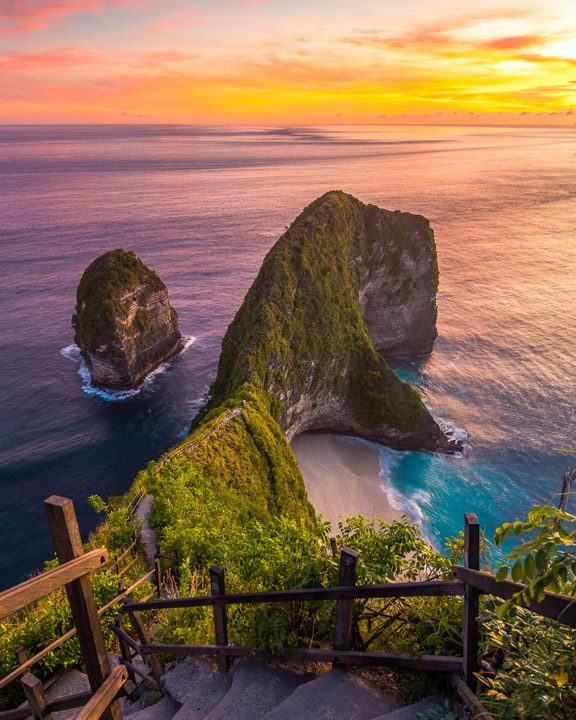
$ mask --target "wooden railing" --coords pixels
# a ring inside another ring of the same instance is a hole
[[[149,582],[162,582],[162,577],[154,569],[134,579],[127,588],[124,583],[124,578],[138,561],[138,536],[134,533],[126,547],[91,570],[106,571],[119,575],[118,594],[103,606],[97,610],[99,617],[121,602],[143,584]],[[76,635],[76,626],[72,628],[43,647],[38,647],[38,652],[29,658],[23,646],[15,650],[18,666],[5,676],[0,678],[0,690],[12,683],[47,656]],[[0,597],[8,601],[9,597],[24,591],[29,586],[35,583],[44,584],[53,583],[53,590],[62,587],[62,583],[54,585],[54,579],[63,572],[62,565],[54,570],[44,573],[2,593]],[[126,520],[132,522],[138,504],[146,494],[142,491],[131,500],[126,509]],[[0,720],[17,720],[17,717],[26,717],[21,710],[15,715],[16,711],[0,711]],[[95,550],[78,558],[72,562],[82,565],[90,562],[91,557],[97,557],[101,551]],[[154,591],[145,595],[144,601],[156,594],[160,596],[160,584]],[[76,707],[83,703],[79,701],[77,705],[68,707]],[[49,712],[57,712],[52,708]],[[16,611],[12,609],[8,614]]]
[[[0,594],[0,619],[7,617],[60,588],[65,588],[75,628],[33,658],[27,659],[20,653],[21,664],[15,671],[1,680],[0,688],[25,672],[21,684],[28,703],[27,707],[1,713],[3,720],[14,720],[31,715],[37,720],[41,720],[57,710],[78,706],[88,701],[80,715],[81,720],[95,720],[102,717],[106,720],[121,720],[121,713],[116,698],[128,678],[128,671],[122,666],[111,672],[99,616],[113,605],[114,601],[99,610],[97,609],[89,576],[92,571],[103,566],[108,561],[108,552],[104,547],[85,554],[72,501],[58,496],[51,496],[44,503],[52,538],[60,565],[52,570],[38,575]],[[83,693],[61,699],[56,703],[48,703],[42,682],[27,670],[42,657],[73,635],[77,634],[91,689],[90,696]],[[123,592],[122,597],[135,588],[131,587]]]
[[[464,566],[452,567],[453,581],[404,582],[375,585],[356,585],[357,552],[344,548],[340,552],[339,586],[324,588],[312,588],[250,593],[225,593],[224,568],[210,567],[211,592],[209,596],[182,597],[127,604],[124,608],[134,628],[141,623],[138,612],[154,610],[212,606],[216,644],[198,645],[162,644],[150,642],[141,630],[137,641],[130,637],[118,623],[112,628],[128,652],[157,660],[158,655],[186,656],[203,655],[217,655],[223,669],[229,667],[230,658],[248,656],[274,657],[272,652],[230,644],[228,638],[226,607],[233,604],[286,603],[312,601],[336,601],[335,626],[332,647],[328,649],[302,648],[284,648],[277,654],[284,659],[296,661],[318,661],[345,664],[375,665],[424,671],[451,673],[454,688],[468,707],[485,720],[492,720],[475,695],[479,667],[479,596],[484,593],[505,599],[522,590],[525,585],[506,581],[500,582],[491,574],[480,571],[480,527],[475,514],[466,514],[464,532]],[[463,596],[464,607],[462,656],[411,655],[351,650],[351,634],[354,600],[416,597]],[[543,601],[529,605],[531,611],[576,628],[576,599],[547,592]]]
[[[135,676],[142,673],[132,661],[137,654],[146,660],[152,671],[152,678],[144,677],[145,682],[155,687],[163,672],[158,655],[216,655],[223,670],[228,670],[232,657],[253,656],[271,657],[275,653],[229,644],[226,607],[233,604],[268,604],[313,601],[336,601],[334,637],[331,648],[284,648],[280,654],[282,659],[368,665],[451,673],[455,689],[467,705],[487,720],[492,720],[473,692],[477,684],[479,645],[479,596],[484,593],[506,599],[525,588],[523,584],[506,581],[498,582],[493,575],[479,570],[480,530],[476,515],[465,515],[464,566],[452,567],[453,580],[356,585],[358,553],[346,548],[341,549],[338,586],[249,593],[225,593],[225,569],[213,565],[210,569],[211,595],[205,596],[167,598],[134,603],[128,596],[138,586],[158,574],[158,567],[150,571],[98,611],[95,604],[89,574],[106,563],[108,558],[106,548],[84,553],[72,501],[52,495],[45,503],[51,534],[61,565],[0,594],[0,620],[61,587],[65,587],[76,627],[32,658],[19,657],[20,666],[0,681],[0,688],[23,673],[22,684],[28,703],[27,707],[0,712],[0,720],[20,720],[31,715],[40,720],[59,710],[85,705],[78,720],[121,720],[117,697]],[[355,599],[463,596],[464,610],[462,656],[412,655],[352,650],[352,627]],[[51,702],[47,700],[41,681],[26,671],[41,658],[77,632],[92,693],[81,693]],[[212,645],[161,644],[152,642],[139,613],[146,610],[212,606],[216,642]],[[125,603],[123,609],[130,618],[137,640],[127,634],[120,617],[111,627],[119,639],[122,664],[111,672],[98,617],[121,600]],[[544,600],[530,603],[529,610],[576,628],[576,599],[564,595],[545,593]],[[121,561],[135,552],[135,541],[113,562],[117,571]]]

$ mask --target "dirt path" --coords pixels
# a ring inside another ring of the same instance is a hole
[[[148,569],[152,569],[154,566],[155,555],[157,547],[157,536],[155,531],[149,524],[148,519],[153,499],[153,495],[147,494],[142,499],[136,508],[133,519],[142,521],[141,538],[142,544],[145,551]]]

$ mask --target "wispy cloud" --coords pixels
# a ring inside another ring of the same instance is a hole
[[[41,30],[52,24],[60,22],[72,15],[81,12],[87,12],[94,13],[101,9],[102,5],[101,0],[3,0],[0,15],[0,33],[4,35],[23,32],[31,32]]]
[[[420,5],[419,21],[411,22],[400,12],[398,22],[384,24],[380,5],[373,0],[372,15],[363,13],[367,26],[347,31],[338,14],[331,16],[329,0],[296,5],[289,13],[286,4],[269,0],[229,0],[221,5],[196,0],[2,0],[0,32],[6,39],[6,51],[0,54],[0,118],[8,116],[4,99],[13,108],[20,102],[32,119],[45,107],[46,117],[141,117],[217,123],[232,116],[249,121],[281,121],[343,117],[364,122],[378,118],[447,117],[489,113],[526,117],[521,113],[542,113],[573,122],[571,108],[576,105],[575,54],[572,40],[576,16],[567,23],[553,22],[516,0],[501,0],[511,5],[499,10],[454,13],[452,3],[439,2],[434,11],[425,0],[405,0]],[[86,22],[86,12],[97,17],[97,22]],[[372,0],[357,0],[364,9]]]
[[[207,18],[201,14],[197,7],[193,6],[190,6],[169,12],[163,15],[162,19],[154,23],[149,29],[152,33],[167,33],[182,32],[189,28],[201,25],[205,25],[209,22]]]

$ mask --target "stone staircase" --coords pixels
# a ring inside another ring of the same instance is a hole
[[[435,696],[409,706],[401,708],[389,697],[376,691],[357,678],[343,670],[335,669],[317,676],[311,673],[301,673],[249,659],[238,661],[228,674],[223,674],[207,662],[195,659],[186,659],[172,666],[160,682],[165,696],[154,704],[142,708],[142,699],[133,705],[127,702],[122,706],[126,720],[425,720],[456,720],[457,715],[448,709],[443,697]]]
[[[149,691],[144,684],[138,685],[131,699],[123,698],[120,702],[125,720],[458,720],[459,715],[446,698],[433,696],[414,704],[399,708],[396,702],[388,696],[378,692],[353,675],[343,670],[335,669],[318,675],[290,670],[249,659],[237,661],[229,673],[224,674],[208,662],[196,659],[186,659],[171,666],[161,680],[161,690]],[[89,689],[86,676],[75,669],[61,677],[48,692],[51,700],[64,695]],[[78,713],[77,709],[54,713],[53,720],[72,720]],[[142,670],[146,667],[137,661]]]

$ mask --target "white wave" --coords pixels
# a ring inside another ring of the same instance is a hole
[[[411,523],[419,528],[425,540],[435,548],[436,543],[428,531],[426,524],[426,517],[425,508],[432,505],[432,495],[423,488],[417,489],[409,496],[402,493],[390,483],[390,465],[398,458],[410,451],[398,451],[376,445],[379,451],[380,461],[380,483],[382,491],[386,494],[388,501],[392,507],[401,513],[406,515]]]
[[[469,438],[469,434],[465,428],[458,427],[451,421],[440,419],[439,418],[438,423],[448,438],[451,439],[459,440],[463,442]]]
[[[164,363],[147,375],[143,382],[136,388],[128,390],[117,390],[98,388],[92,385],[89,370],[81,356],[79,347],[75,344],[72,344],[63,348],[59,351],[62,356],[72,361],[79,363],[78,374],[82,380],[82,391],[91,396],[96,396],[106,401],[122,401],[137,396],[143,391],[151,388],[156,378],[164,372],[169,367],[171,360]],[[195,336],[184,336],[183,348],[179,355],[187,351],[197,339]]]
[[[401,513],[406,514],[411,523],[416,524],[424,533],[424,513],[419,503],[430,504],[431,496],[424,490],[418,490],[410,497],[403,494],[392,485],[389,480],[390,470],[390,464],[396,458],[400,457],[410,451],[399,451],[390,449],[362,438],[346,436],[345,441],[361,444],[365,444],[378,450],[380,470],[379,474],[381,490],[386,494],[388,501],[393,508]]]
[[[380,485],[390,504],[394,509],[404,514],[406,514],[411,523],[415,524],[422,528],[424,523],[424,513],[417,500],[416,495],[409,497],[399,492],[389,481],[389,470],[385,459],[382,452],[380,455]]]
[[[75,343],[70,345],[63,348],[59,351],[62,356],[72,361],[77,362],[81,361],[80,349]]]

